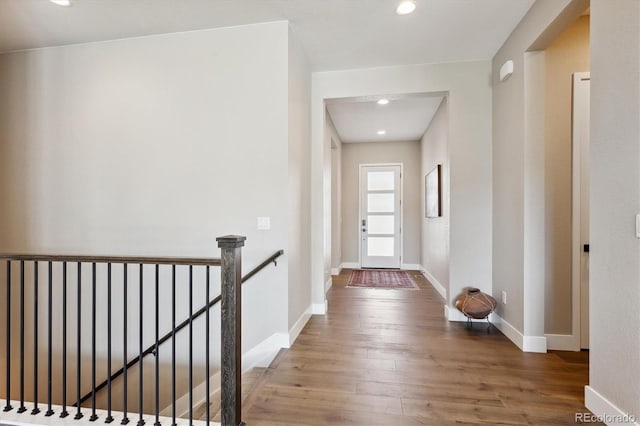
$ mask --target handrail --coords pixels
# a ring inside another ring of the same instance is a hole
[[[129,264],[157,264],[166,265],[221,266],[221,258],[200,258],[178,257],[158,257],[136,256],[103,256],[81,255],[54,255],[36,254],[32,255],[26,254],[0,254],[0,260],[21,261],[66,262],[77,263],[106,263]]]
[[[284,254],[284,250],[279,250],[245,275],[241,280],[242,285],[243,284],[267,266],[272,263],[277,266],[277,259]],[[190,317],[186,319],[175,328],[176,333],[189,325],[190,321],[194,320],[199,317],[221,300],[221,295],[219,295],[197,311]],[[158,340],[158,346],[169,340],[173,334],[172,330]],[[142,358],[154,353],[155,343],[142,352]],[[126,364],[127,370],[139,362],[141,357],[138,355]],[[108,379],[106,379],[94,388],[96,394],[108,385]],[[111,381],[121,376],[124,372],[125,368],[122,367],[110,376]],[[92,397],[93,391],[86,393],[80,400],[80,404]]]

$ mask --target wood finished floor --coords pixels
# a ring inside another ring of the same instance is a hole
[[[448,323],[443,316],[443,300],[419,273],[412,273],[421,290],[392,290],[345,288],[350,272],[346,270],[333,279],[333,286],[328,294],[329,310],[327,316],[313,316],[291,348],[281,352],[256,385],[243,410],[243,418],[248,425],[434,425],[438,426],[482,424],[499,425],[574,425],[575,412],[585,412],[583,394],[588,378],[587,353],[555,353],[541,354],[523,353],[495,328],[488,333],[484,324],[467,331],[463,323]]]

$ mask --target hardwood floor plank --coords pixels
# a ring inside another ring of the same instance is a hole
[[[251,425],[427,425],[442,426],[467,425],[574,425],[576,412],[584,413],[584,386],[588,380],[588,354],[555,352],[544,354],[523,353],[495,328],[479,323],[469,330],[464,323],[450,323],[443,318],[443,299],[417,271],[411,274],[420,287],[419,291],[352,288],[345,288],[350,272],[346,270],[333,279],[333,288],[328,292],[329,310],[326,316],[312,316],[292,348],[280,352],[255,389],[243,411],[244,420]]]

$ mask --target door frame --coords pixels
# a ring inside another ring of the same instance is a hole
[[[577,136],[582,130],[583,123],[575,121],[575,111],[574,107],[576,94],[576,82],[586,79],[590,80],[590,72],[575,72],[572,77],[573,81],[572,88],[572,225],[571,234],[572,243],[571,270],[572,292],[572,331],[573,349],[580,352],[582,345],[581,339],[582,329],[582,304],[581,275],[583,251],[581,237],[581,227],[582,223],[581,214],[581,206],[582,202],[581,189],[582,145],[577,140]]]
[[[400,196],[400,209],[399,213],[400,223],[399,243],[400,251],[400,269],[403,269],[404,254],[403,253],[403,237],[404,233],[403,229],[404,189],[404,168],[403,163],[396,163],[360,163],[358,169],[358,213],[356,230],[357,234],[356,236],[358,247],[358,263],[360,268],[362,268],[362,242],[361,238],[362,202],[362,184],[361,179],[363,167],[380,166],[380,167],[391,166],[400,166],[400,186],[399,190]]]

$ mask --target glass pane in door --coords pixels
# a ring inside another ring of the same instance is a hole
[[[368,198],[367,211],[373,213],[394,213],[395,195],[392,193],[385,193],[381,194],[375,193],[369,193]]]
[[[382,216],[378,215],[368,215],[368,234],[394,234],[394,215],[386,215]]]
[[[367,189],[370,191],[391,190],[392,192],[394,189],[394,171],[380,171],[376,172],[367,172]]]
[[[394,237],[368,237],[368,242],[367,249],[368,251],[367,256],[386,256],[390,257],[394,256]]]

